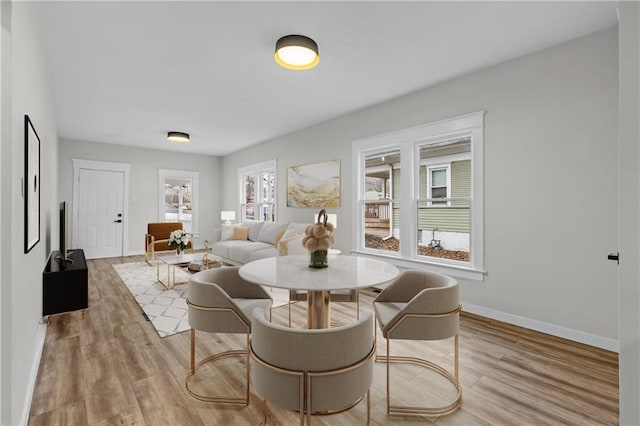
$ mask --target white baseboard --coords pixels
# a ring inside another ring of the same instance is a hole
[[[47,325],[45,324],[38,324],[38,328],[36,338],[36,353],[33,360],[33,363],[27,386],[25,399],[20,425],[27,425],[28,423],[31,405],[36,384],[39,367],[42,357],[46,337]]]
[[[462,307],[463,311],[515,325],[563,338],[596,347],[615,352],[619,352],[619,341],[563,327],[510,314],[463,302]]]
[[[127,256],[143,255],[145,254],[144,250],[140,251],[129,251],[128,254],[125,255]]]

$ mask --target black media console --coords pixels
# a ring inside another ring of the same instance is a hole
[[[53,251],[49,258],[43,274],[43,316],[51,315],[78,310],[88,309],[88,270],[83,250],[79,249],[75,249],[67,255],[72,262],[65,260],[60,260],[60,251]]]

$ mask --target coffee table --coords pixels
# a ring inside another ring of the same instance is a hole
[[[177,267],[187,266],[191,262],[198,261],[202,261],[205,252],[193,253],[179,255],[166,255],[156,256],[157,276],[157,282],[165,287],[165,288],[170,289],[175,285],[187,283],[189,281],[176,281],[175,271]],[[222,266],[222,259],[216,255],[209,254],[207,257],[210,263],[209,267],[215,266]],[[167,269],[167,277],[166,281],[162,281],[160,274],[160,268],[166,265]],[[188,268],[184,268],[185,271],[190,272]]]

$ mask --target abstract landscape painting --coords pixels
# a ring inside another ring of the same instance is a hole
[[[336,208],[340,207],[340,160],[329,161],[316,163],[291,167],[287,169],[287,207],[293,207]]]

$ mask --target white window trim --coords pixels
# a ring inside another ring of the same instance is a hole
[[[193,194],[192,204],[195,208],[192,209],[192,233],[196,234],[199,233],[198,222],[198,216],[199,206],[198,193],[199,183],[198,185],[199,172],[195,171],[191,171],[174,169],[159,169],[159,173],[158,188],[159,192],[158,203],[158,217],[160,222],[165,222],[164,201],[165,197],[164,182],[166,178],[181,178],[192,179],[193,183]]]
[[[471,147],[472,171],[472,197],[473,203],[470,227],[471,262],[467,265],[451,264],[445,261],[417,258],[417,234],[415,226],[400,227],[400,250],[398,254],[365,249],[362,243],[364,236],[360,207],[352,210],[352,252],[373,257],[382,257],[401,267],[423,267],[461,278],[482,281],[486,273],[484,269],[484,159],[483,154],[484,110],[456,117],[370,137],[352,142],[352,177],[354,184],[352,188],[352,199],[359,203],[363,199],[364,177],[364,158],[368,154],[385,149],[400,149],[402,162],[407,167],[415,167],[414,172],[401,180],[401,192],[405,194],[414,194],[413,197],[402,197],[400,212],[401,223],[415,223],[416,201],[419,197],[419,173],[420,161],[415,161],[419,156],[419,147],[432,139],[441,140],[447,138],[470,135],[472,139]]]
[[[277,221],[278,215],[277,203],[278,197],[278,187],[277,164],[276,158],[258,163],[237,168],[237,177],[239,184],[238,191],[239,207],[239,213],[238,217],[241,222],[243,215],[243,205],[245,204],[244,195],[244,177],[250,175],[254,175],[254,185],[257,185],[254,189],[255,195],[254,203],[256,209],[261,205],[266,203],[262,199],[262,194],[257,186],[262,172],[273,172],[275,177],[274,198],[273,204],[274,206],[274,221]]]

